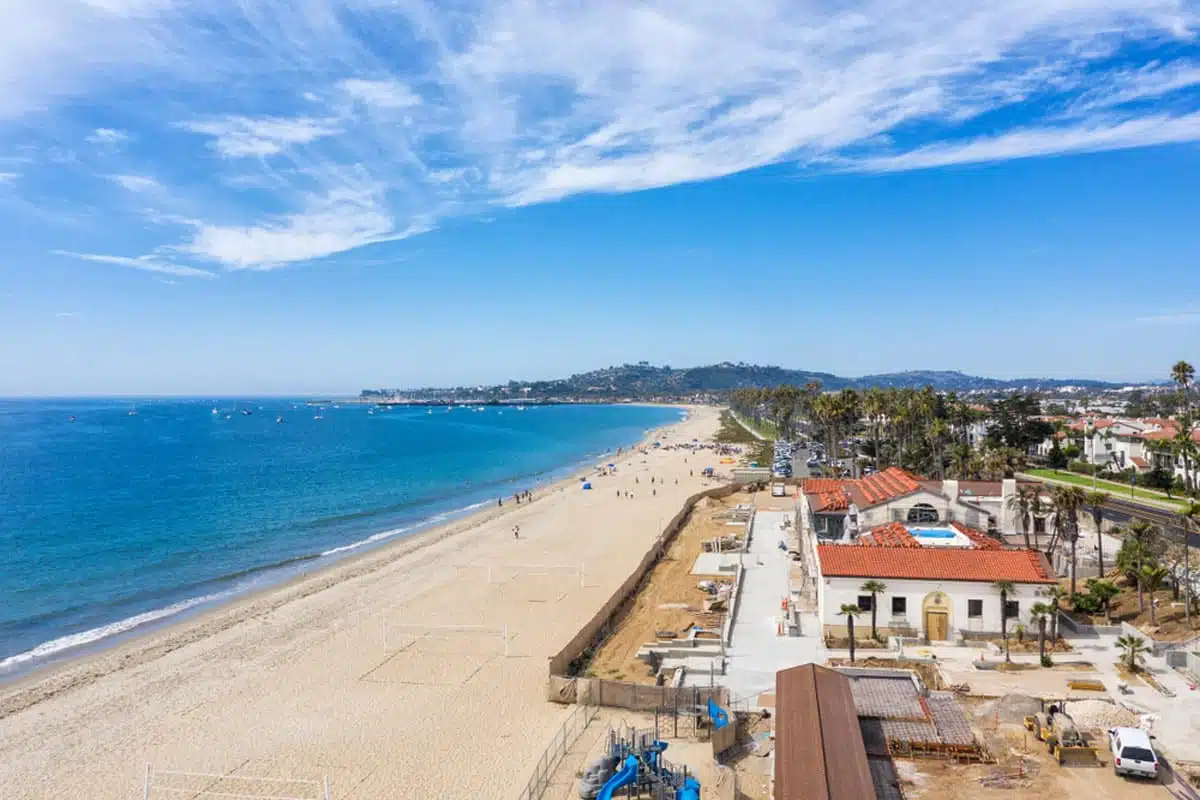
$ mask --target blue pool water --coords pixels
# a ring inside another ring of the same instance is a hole
[[[366,406],[346,405],[321,411],[297,401],[274,398],[248,401],[157,400],[132,403],[107,400],[0,400],[0,679],[98,643],[405,534],[554,477],[600,453],[633,444],[649,429],[680,419],[678,408],[621,406],[565,406],[477,411],[409,408],[369,413]]]
[[[957,538],[957,532],[951,529],[939,528],[910,528],[910,532],[914,537],[932,539],[953,539]]]

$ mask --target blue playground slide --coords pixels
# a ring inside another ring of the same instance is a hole
[[[718,706],[711,697],[708,701],[708,705],[707,709],[711,719],[713,720],[714,729],[720,729],[728,725],[728,716],[726,711]]]
[[[693,778],[688,777],[685,782],[685,786],[677,791],[675,796],[675,800],[699,800],[701,784]]]
[[[639,762],[637,757],[631,755],[626,757],[620,770],[604,784],[597,796],[597,800],[612,800],[614,792],[636,781],[637,779]]]

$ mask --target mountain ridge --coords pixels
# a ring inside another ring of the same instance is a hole
[[[754,364],[728,362],[685,368],[651,365],[648,361],[607,367],[574,374],[566,378],[528,381],[513,381],[495,386],[428,388],[403,391],[407,395],[424,396],[451,392],[511,396],[518,394],[533,398],[557,396],[610,397],[631,397],[678,396],[702,393],[720,393],[735,389],[769,387],[787,384],[801,386],[811,381],[819,381],[825,390],[880,388],[922,388],[929,386],[938,391],[978,391],[1051,390],[1070,386],[1096,390],[1117,389],[1130,384],[1088,379],[1038,378],[1003,379],[975,376],[954,370],[914,370],[849,377],[826,372]],[[389,394],[391,390],[364,390],[363,395]]]

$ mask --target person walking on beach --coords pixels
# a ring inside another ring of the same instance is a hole
[[[498,498],[498,507],[502,507],[503,504],[502,499],[503,498]]]
[[[519,525],[514,525],[513,530],[514,539],[519,541]]]

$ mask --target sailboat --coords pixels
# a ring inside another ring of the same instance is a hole
[[[220,414],[220,409],[214,406],[211,410],[211,414],[215,416]]]
[[[276,424],[283,424],[284,422],[284,418],[282,415],[278,415],[276,419]]]
[[[132,417],[133,416],[137,416],[138,412],[135,405],[130,407],[132,408],[129,410],[127,415]]]

